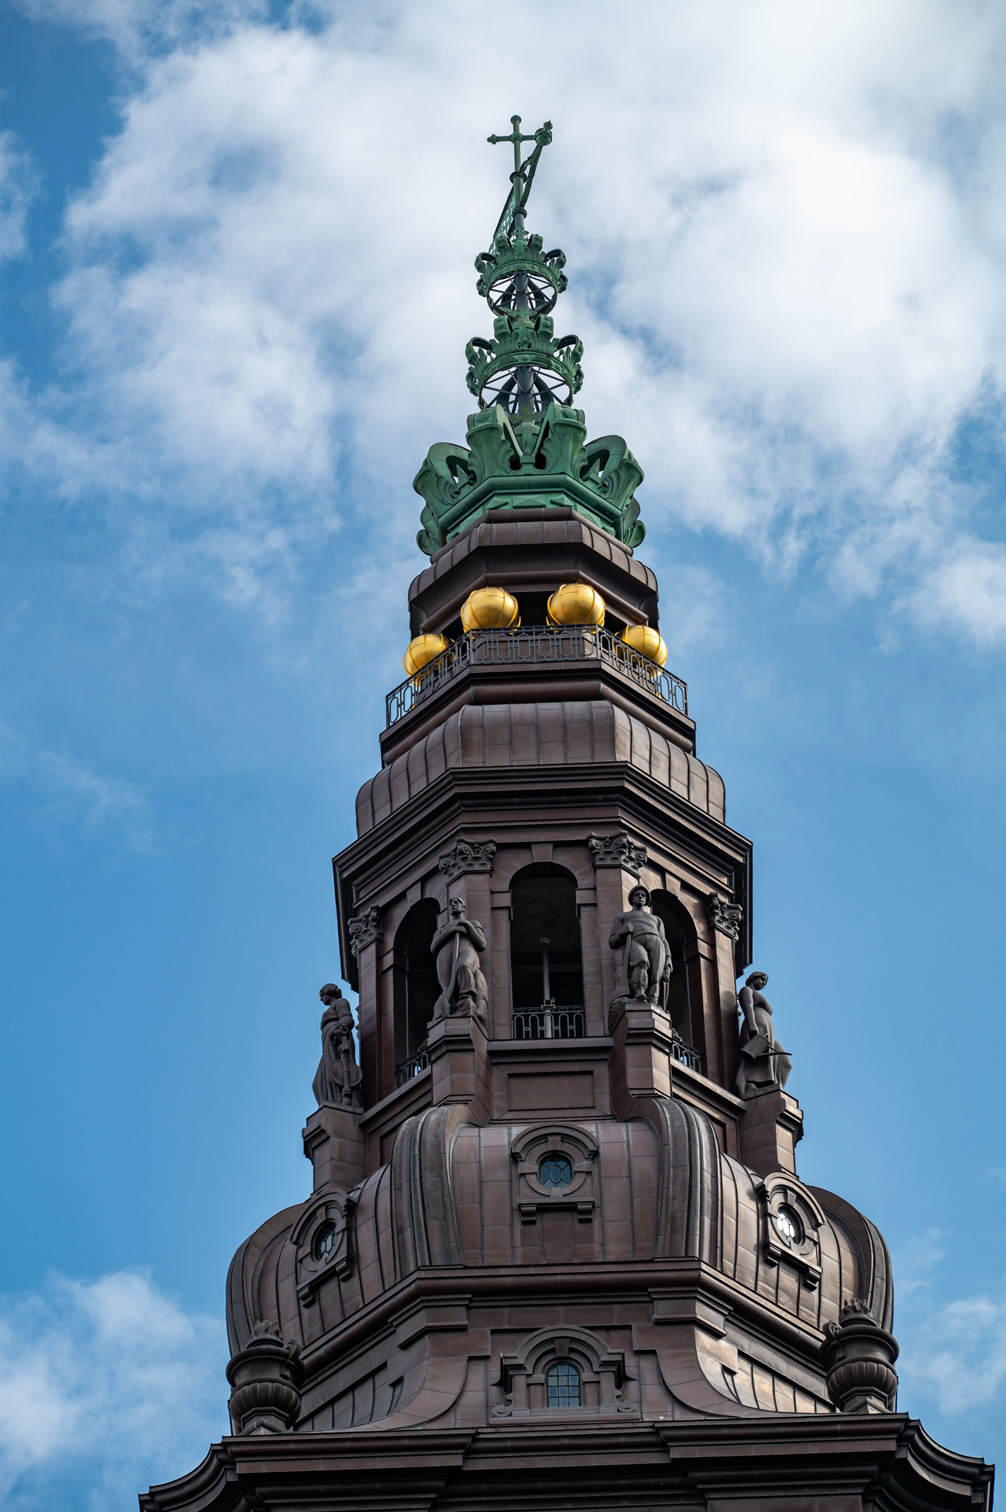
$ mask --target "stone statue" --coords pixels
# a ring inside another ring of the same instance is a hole
[[[738,996],[739,1005],[743,1018],[740,1034],[740,1058],[736,1081],[737,1095],[744,1099],[759,1091],[774,1087],[783,1089],[792,1068],[791,1058],[774,1036],[772,1009],[762,990],[768,982],[767,974],[755,971],[749,975]]]
[[[669,981],[673,966],[663,924],[649,909],[650,891],[641,884],[637,884],[629,892],[630,909],[617,915],[612,925],[608,944],[614,950],[622,950],[622,973],[630,1000],[646,1002],[666,1009]]]
[[[463,899],[455,897],[448,901],[448,920],[435,933],[431,946],[442,991],[434,1006],[433,1021],[447,1015],[474,1016],[485,1026],[487,1022],[488,993],[486,982],[479,965],[478,956],[486,947],[485,933],[480,923],[466,918],[466,905]]]
[[[355,1109],[363,1107],[360,1087],[362,1073],[356,1061],[353,1037],[354,1020],[350,1005],[335,984],[329,983],[320,988],[319,997],[326,1007],[321,1020],[322,1056],[313,1083],[313,1092],[318,1104],[330,1104]]]

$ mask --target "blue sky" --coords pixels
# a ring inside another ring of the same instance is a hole
[[[126,1509],[140,1486],[184,1472],[225,1427],[223,1283],[230,1254],[264,1217],[308,1191],[299,1139],[317,1056],[318,984],[338,975],[329,857],[352,838],[354,792],[376,766],[383,694],[399,680],[420,503],[410,482],[430,443],[465,433],[464,341],[488,328],[471,264],[498,216],[506,165],[483,140],[515,111],[556,125],[535,189],[531,225],[567,253],[570,284],[559,320],[585,338],[583,404],[592,433],[623,433],[648,475],[639,493],[673,669],[688,680],[702,756],[725,774],[730,822],[756,841],[755,941],[806,1118],[800,1174],[841,1193],[877,1220],[896,1255],[903,1406],[954,1449],[999,1456],[1006,1391],[1006,1159],[1001,1132],[1003,855],[1006,604],[1002,444],[1006,382],[1006,14],[978,0],[851,0],[843,7],[793,0],[556,1],[548,11],[514,0],[526,55],[498,48],[499,14],[466,0],[359,7],[131,0],[9,0],[0,10],[0,429],[3,502],[0,598],[5,1200],[9,1234],[0,1281],[0,1494],[11,1508]]]

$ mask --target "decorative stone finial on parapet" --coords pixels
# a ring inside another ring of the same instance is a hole
[[[234,1433],[244,1435],[284,1432],[289,1429],[300,1411],[301,1399],[299,1388],[304,1373],[296,1343],[285,1343],[276,1322],[259,1320],[254,1324],[252,1337],[247,1346],[232,1357],[226,1368],[226,1376],[233,1389],[228,1403]]]
[[[827,1339],[821,1350],[829,1394],[839,1411],[846,1413],[877,1413],[895,1410],[898,1379],[894,1366],[899,1350],[895,1339],[876,1322],[862,1298],[852,1298],[842,1305],[839,1323],[830,1322],[825,1327]]]
[[[738,996],[738,1002],[743,1018],[740,1035],[740,1056],[736,1081],[736,1095],[746,1100],[756,1094],[767,1090],[784,1088],[792,1067],[791,1059],[775,1037],[771,1006],[762,991],[768,980],[767,974],[755,971],[749,975]]]
[[[319,997],[326,1007],[321,1020],[322,1056],[313,1083],[313,1092],[319,1107],[328,1104],[360,1111],[362,1107],[360,1087],[362,1072],[357,1062],[353,1037],[354,1023],[352,1009],[335,984],[327,983],[319,990]]]

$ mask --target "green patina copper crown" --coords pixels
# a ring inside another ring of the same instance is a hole
[[[587,444],[584,413],[570,404],[582,384],[582,342],[574,334],[556,338],[551,312],[567,284],[564,253],[557,249],[544,253],[542,237],[524,230],[525,207],[542,148],[551,142],[551,122],[530,135],[520,133],[520,117],[514,115],[509,136],[489,136],[490,143],[510,142],[515,152],[511,187],[489,250],[476,257],[477,287],[495,316],[492,340],[475,336],[466,346],[468,388],[478,400],[479,412],[468,417],[467,448],[442,442],[432,447],[413,484],[425,501],[417,544],[431,556],[489,509],[568,505],[630,547],[639,544],[645,533],[633,491],[644,475],[621,437],[605,437]],[[522,162],[521,143],[534,142],[532,153]]]

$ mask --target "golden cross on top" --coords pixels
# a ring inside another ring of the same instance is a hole
[[[509,233],[516,217],[522,217],[541,151],[552,139],[552,123],[548,120],[533,134],[520,133],[521,117],[516,115],[511,117],[512,132],[505,136],[493,134],[486,139],[493,145],[504,142],[512,143],[514,154],[514,171],[511,177],[511,190],[494,234],[499,235],[501,231]],[[535,142],[534,149],[522,164],[521,157],[521,147],[524,142]]]

